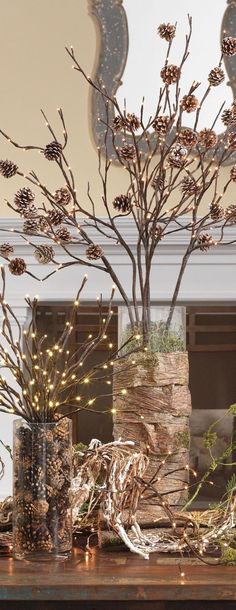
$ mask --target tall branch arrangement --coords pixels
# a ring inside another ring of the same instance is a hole
[[[36,297],[32,300],[26,296],[26,303],[30,309],[31,319],[27,328],[23,330],[12,309],[5,300],[5,270],[1,268],[3,287],[0,297],[0,306],[2,313],[2,322],[0,344],[1,373],[0,378],[0,411],[17,415],[29,422],[51,422],[64,418],[63,407],[66,407],[66,415],[85,409],[92,412],[95,399],[78,396],[78,387],[84,383],[86,388],[89,382],[97,373],[99,368],[108,368],[111,358],[110,354],[104,364],[98,365],[88,371],[84,372],[84,365],[96,348],[104,339],[112,314],[113,288],[106,315],[102,309],[102,298],[98,302],[99,320],[99,327],[97,336],[89,335],[88,339],[72,349],[69,343],[80,304],[79,299],[87,279],[87,275],[83,280],[61,335],[55,343],[49,344],[47,334],[39,334],[37,320],[38,301]],[[18,328],[18,337],[14,335],[13,326]],[[4,368],[8,376],[4,377]]]
[[[134,329],[142,324],[144,338],[150,327],[151,273],[154,257],[161,242],[171,234],[184,232],[188,239],[173,292],[168,325],[171,320],[173,309],[177,302],[182,279],[190,257],[196,251],[206,252],[211,248],[236,243],[226,235],[226,229],[236,222],[236,205],[228,203],[224,208],[221,202],[231,182],[236,182],[236,165],[232,166],[224,185],[219,193],[219,181],[221,169],[236,149],[236,100],[229,109],[219,108],[216,115],[203,130],[198,127],[202,109],[206,100],[225,79],[222,63],[224,57],[236,54],[236,39],[228,36],[222,39],[221,53],[218,65],[210,70],[205,91],[200,100],[196,95],[200,83],[194,81],[188,91],[181,93],[181,77],[188,57],[192,30],[192,22],[189,16],[189,30],[186,36],[184,52],[179,66],[169,62],[177,26],[163,23],[158,28],[158,35],[167,42],[167,50],[160,75],[161,85],[156,101],[156,108],[153,116],[145,123],[143,102],[138,116],[119,105],[116,97],[111,97],[104,85],[86,75],[77,58],[72,47],[65,49],[73,62],[73,67],[93,89],[101,94],[107,115],[104,124],[104,145],[98,148],[98,171],[101,182],[101,199],[104,209],[104,217],[100,218],[97,212],[97,196],[93,192],[92,186],[88,182],[87,201],[81,200],[73,171],[66,156],[68,135],[62,110],[58,110],[63,132],[62,142],[56,135],[44,112],[42,112],[52,140],[43,148],[36,145],[20,145],[2,130],[0,132],[14,147],[41,152],[48,161],[57,164],[59,172],[59,182],[53,194],[34,170],[25,176],[13,161],[0,161],[0,174],[6,178],[21,175],[25,184],[15,195],[14,201],[6,203],[24,218],[21,234],[34,249],[36,259],[41,263],[51,263],[55,268],[46,275],[45,279],[60,269],[75,265],[94,267],[105,272],[111,277],[128,309],[131,325]],[[101,247],[91,236],[91,229],[111,243],[119,244],[130,259],[132,272],[130,290],[126,290],[118,273]],[[110,171],[114,161],[124,170],[127,180],[127,187],[125,193],[118,193],[112,202],[109,197]],[[14,249],[7,243],[1,243],[0,252],[9,262],[9,271],[15,275],[29,273],[24,258],[11,258]],[[137,238],[134,247],[130,247],[123,235],[121,219],[125,217],[132,217],[135,226]],[[59,265],[56,259],[54,244],[60,247],[66,256],[66,261]],[[214,128],[219,115],[225,128],[224,132],[218,137]],[[32,189],[37,190],[43,198],[41,206],[34,205],[35,193]],[[192,127],[184,128],[186,112],[193,117]],[[207,212],[202,212],[203,197],[209,197],[209,207]],[[108,137],[111,133],[114,156],[108,153]],[[36,242],[35,236],[43,236],[43,243]],[[153,131],[155,146],[151,145],[151,136]],[[140,302],[142,307],[141,320],[139,306]],[[147,152],[141,150],[143,143]]]

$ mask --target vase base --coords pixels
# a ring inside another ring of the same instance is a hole
[[[16,551],[13,555],[14,559],[35,562],[41,562],[62,561],[66,561],[70,559],[72,554],[71,550],[67,551],[54,553],[44,552],[25,552],[21,553]]]

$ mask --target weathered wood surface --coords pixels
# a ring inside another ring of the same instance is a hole
[[[191,605],[186,605],[186,610],[201,609],[206,607],[199,605],[194,606],[194,601],[201,600],[221,600],[221,610],[226,607],[225,600],[234,601],[234,610],[236,606],[236,570],[232,567],[211,567],[200,564],[194,560],[187,560],[180,562],[185,573],[185,579],[181,578],[178,565],[179,560],[152,555],[149,561],[127,552],[109,552],[93,550],[89,557],[82,551],[76,549],[73,560],[63,563],[41,563],[19,562],[9,559],[0,559],[0,610],[5,608],[17,610],[15,602],[12,606],[9,600],[32,600],[34,604],[38,601],[61,601],[63,608],[73,608],[89,609],[96,608],[95,601],[101,600],[103,604],[102,608],[116,609],[122,601],[124,610],[145,609],[145,603],[152,601],[151,610],[176,608],[174,605],[156,605],[157,602],[171,602],[191,600]],[[177,609],[184,610],[185,606],[180,604]],[[77,602],[77,606],[72,605],[72,601]],[[110,602],[105,607],[105,601]],[[46,604],[41,606],[45,610]],[[22,607],[27,608],[26,604]]]
[[[115,363],[113,388],[114,398],[113,433],[115,440],[119,438],[133,440],[137,447],[145,451],[147,447],[150,463],[144,479],[150,480],[155,474],[160,463],[170,451],[171,453],[158,474],[160,479],[154,485],[160,493],[167,492],[165,498],[171,505],[179,507],[185,503],[187,493],[184,487],[188,480],[188,471],[184,469],[189,460],[189,419],[191,412],[191,398],[188,386],[189,374],[188,355],[185,351],[174,353],[159,353],[146,356],[138,354]],[[158,498],[146,501],[145,494],[139,506],[138,519],[141,524],[159,519],[161,511]],[[167,472],[177,470],[177,472],[167,476]],[[135,365],[131,364],[135,359]],[[126,393],[121,392],[125,389]]]

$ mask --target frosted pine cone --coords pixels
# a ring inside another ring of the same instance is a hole
[[[224,72],[221,68],[217,67],[214,67],[210,72],[208,76],[208,80],[211,86],[215,86],[214,87],[219,85],[224,81],[225,77]]]
[[[50,262],[51,262],[55,255],[55,252],[52,246],[46,244],[42,244],[36,248],[34,252],[34,255],[37,261],[41,264],[46,264]]]
[[[221,119],[224,125],[227,126],[231,125],[233,121],[233,118],[231,109],[225,109],[222,114],[221,117]]]
[[[188,113],[195,112],[197,109],[199,105],[199,102],[195,95],[191,94],[189,95],[185,95],[182,99],[180,103],[181,106],[183,111],[185,111]]]
[[[57,210],[50,210],[47,215],[48,222],[52,225],[57,226],[61,224],[64,218],[64,214],[61,212]]]
[[[70,242],[71,240],[71,234],[67,227],[63,227],[59,229],[58,229],[55,234],[57,239],[62,242]]]
[[[8,178],[12,177],[17,173],[18,167],[17,165],[12,162],[8,160],[2,161],[4,160],[0,160],[0,173],[3,177]]]
[[[230,173],[230,177],[232,181],[236,182],[236,165],[234,165],[231,169]]]
[[[34,200],[35,196],[31,189],[27,187],[22,187],[24,188],[19,189],[15,195],[14,200],[14,202],[18,209],[19,213],[23,214],[24,216],[25,211],[29,209],[31,207]]]
[[[211,129],[209,129],[205,128],[199,132],[199,140],[202,146],[207,149],[212,148],[217,145],[217,136],[215,132]]]
[[[160,75],[164,83],[169,85],[172,84],[176,83],[180,76],[180,69],[177,65],[170,64],[163,67],[160,73]]]
[[[184,164],[188,153],[187,149],[181,146],[181,144],[177,144],[171,148],[168,157],[168,162],[170,166],[177,168],[181,168]]]
[[[18,258],[18,257],[11,260],[8,266],[9,271],[14,275],[17,276],[19,276],[25,273],[26,269],[26,264],[23,258]]]
[[[23,232],[26,233],[30,234],[34,234],[39,232],[39,226],[38,221],[32,218],[27,220],[23,223]]]
[[[32,205],[24,210],[25,211],[20,212],[21,216],[26,219],[29,219],[34,218],[38,216],[38,211],[35,205],[33,203]]]
[[[236,204],[232,204],[227,207],[225,211],[225,216],[228,225],[232,225],[236,224]]]
[[[55,202],[60,205],[63,206],[65,206],[69,204],[71,200],[71,195],[67,187],[61,187],[55,191],[54,198]]]
[[[162,239],[162,235],[163,229],[161,225],[157,225],[154,227],[150,227],[149,232],[150,237],[156,241],[160,241]]]
[[[124,129],[126,125],[123,117],[119,115],[118,115],[113,119],[112,124],[112,126],[115,132],[118,132]]]
[[[117,210],[122,213],[128,213],[126,212],[130,211],[130,197],[126,195],[120,195],[116,197],[113,202],[113,207]]]
[[[212,203],[210,206],[210,215],[212,219],[213,220],[217,221],[223,219],[224,215],[224,210],[222,206],[217,203]]]
[[[135,160],[136,156],[135,146],[126,144],[118,150],[121,158],[125,161],[130,162]]]
[[[89,260],[96,260],[102,257],[103,255],[103,250],[99,245],[91,244],[86,250],[86,255]]]
[[[206,233],[203,233],[199,235],[197,242],[199,247],[201,251],[208,251],[209,249],[214,243],[212,236]]]
[[[52,143],[47,144],[43,152],[46,159],[50,161],[57,161],[59,160],[62,153],[62,146],[59,142],[55,141],[51,142]]]
[[[229,134],[228,139],[228,145],[231,150],[236,150],[236,132]]]
[[[161,38],[164,39],[169,42],[175,37],[176,30],[176,26],[169,23],[165,24],[163,23],[161,24],[160,24],[157,31]]]
[[[157,177],[154,177],[151,183],[151,186],[154,190],[162,192],[165,187],[165,180],[164,178],[160,176],[155,176]]]
[[[135,131],[139,129],[140,125],[140,121],[138,117],[133,113],[128,113],[126,119],[126,125],[128,130],[132,130]]]
[[[190,196],[194,195],[199,191],[199,187],[193,178],[189,176],[185,176],[181,184],[181,189],[184,194]]]
[[[5,257],[7,258],[14,253],[14,249],[8,242],[0,244],[0,255]]]
[[[165,135],[167,133],[169,124],[170,122],[170,118],[167,116],[163,116],[165,115],[161,116],[160,116],[155,119],[152,124],[153,128],[156,132],[157,133],[161,135]]]
[[[222,48],[222,52],[224,55],[231,56],[235,54],[236,54],[236,38],[234,38],[229,36],[224,38],[223,37],[221,48]]]
[[[178,135],[178,142],[183,146],[187,148],[191,148],[196,145],[197,141],[198,141],[198,137],[197,133],[193,130],[189,128],[184,128]]]

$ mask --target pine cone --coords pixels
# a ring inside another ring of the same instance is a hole
[[[48,222],[52,225],[56,226],[60,225],[63,221],[64,217],[64,215],[61,211],[55,210],[50,210],[47,215]]]
[[[187,149],[181,146],[182,145],[177,143],[177,144],[173,146],[170,150],[168,157],[168,162],[170,166],[177,168],[181,168],[184,164],[188,153]]]
[[[12,254],[14,253],[14,249],[8,242],[0,244],[0,255],[5,257],[7,258]]]
[[[23,232],[26,233],[31,234],[38,233],[39,231],[39,226],[38,221],[33,218],[26,220],[23,224]]]
[[[140,121],[138,117],[133,113],[128,113],[126,117],[126,123],[127,129],[131,131],[135,131],[139,129],[140,127]]]
[[[136,154],[135,147],[132,145],[125,144],[124,146],[119,149],[119,153],[121,158],[125,161],[131,162],[129,161],[134,161],[136,157]]]
[[[86,250],[86,255],[89,260],[96,260],[102,257],[103,255],[103,251],[101,247],[99,245],[91,244]]]
[[[232,181],[236,182],[236,165],[234,165],[231,169],[230,173],[230,177]]]
[[[185,176],[181,184],[181,189],[184,194],[187,195],[191,196],[196,194],[199,190],[199,186],[198,186],[193,178],[189,176]]]
[[[38,211],[35,205],[33,203],[30,207],[26,208],[25,208],[24,212],[22,209],[21,213],[19,209],[18,211],[20,212],[21,216],[27,219],[30,218],[34,218],[38,216]]]
[[[152,124],[153,127],[157,134],[164,135],[167,133],[169,124],[170,122],[170,118],[167,116],[162,115],[164,116],[160,116],[155,119]]]
[[[35,196],[31,189],[27,187],[23,187],[17,191],[14,198],[14,202],[20,212],[24,212],[24,210],[29,208],[33,202],[35,198]]]
[[[154,190],[162,192],[165,187],[165,180],[164,178],[160,176],[155,176],[157,177],[154,177],[151,183],[151,186]]]
[[[130,201],[130,197],[126,195],[120,195],[115,198],[113,202],[113,207],[117,210],[122,213],[127,213],[131,208]]]
[[[175,37],[176,30],[176,26],[169,23],[165,24],[163,23],[161,24],[160,24],[157,31],[161,38],[164,39],[169,42]]]
[[[69,204],[71,200],[71,195],[67,187],[61,187],[55,191],[54,198],[55,202],[60,205],[63,206],[65,206]]]
[[[199,235],[197,242],[199,247],[201,251],[208,251],[209,249],[214,243],[212,236],[206,233],[203,233]]]
[[[55,234],[57,239],[58,240],[62,242],[70,242],[71,240],[71,234],[67,227],[63,227],[59,229],[58,229]]]
[[[213,203],[211,204],[210,205],[210,215],[212,219],[213,220],[217,221],[223,219],[224,215],[224,210],[222,206],[217,203]]]
[[[57,161],[59,160],[62,153],[62,146],[59,142],[55,141],[51,142],[52,143],[47,144],[43,152],[46,159],[50,161]]]
[[[112,126],[115,132],[118,132],[124,129],[126,125],[123,117],[119,115],[118,115],[113,119],[112,124]]]
[[[180,69],[177,65],[170,64],[163,67],[160,73],[160,75],[164,83],[169,85],[172,84],[176,83],[180,76]]]
[[[232,225],[236,224],[236,204],[232,204],[227,207],[225,211],[225,216],[228,225]]]
[[[9,270],[13,275],[18,276],[22,275],[26,270],[26,264],[23,258],[21,258],[17,257],[17,258],[12,259],[9,264],[8,267]]]
[[[162,236],[163,231],[163,227],[160,225],[156,225],[155,227],[151,226],[149,230],[149,234],[152,239],[156,241],[160,241],[162,239],[163,235]]]
[[[35,257],[37,261],[41,264],[46,264],[50,262],[51,262],[55,255],[55,252],[52,246],[46,244],[42,244],[35,249],[34,254]]]
[[[50,228],[47,220],[45,216],[41,216],[38,220],[38,225],[41,232],[48,233],[50,230]]]
[[[222,114],[221,117],[221,119],[224,125],[227,126],[231,125],[233,121],[233,118],[231,109],[225,109]]]
[[[184,128],[178,135],[178,142],[183,146],[187,148],[191,148],[196,145],[197,141],[198,141],[198,137],[197,133],[193,130],[189,128]]]
[[[199,132],[199,140],[202,146],[207,149],[215,147],[217,143],[217,136],[215,132],[211,129],[205,128]]]
[[[189,95],[185,95],[182,99],[180,103],[181,106],[183,111],[185,111],[188,113],[190,113],[196,111],[199,105],[199,102],[195,95],[191,94]]]
[[[17,165],[12,162],[8,160],[2,161],[4,160],[0,160],[0,173],[3,177],[8,178],[12,177],[17,173],[18,167]]]
[[[214,67],[210,72],[208,76],[208,80],[211,86],[217,86],[221,84],[224,80],[225,78],[224,71],[219,67]]]
[[[229,36],[224,38],[223,38],[221,47],[223,55],[231,56],[235,54],[236,52],[236,38],[234,38]]]
[[[236,150],[236,132],[232,132],[234,133],[230,133],[228,137],[228,145],[231,150]]]

